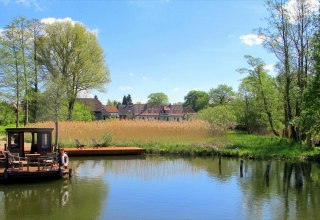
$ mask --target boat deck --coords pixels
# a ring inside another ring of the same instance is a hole
[[[91,156],[98,155],[96,156],[109,155],[138,155],[143,154],[145,153],[145,149],[136,147],[104,147],[94,148],[87,147],[83,148],[64,148],[65,152],[67,152],[68,156]]]

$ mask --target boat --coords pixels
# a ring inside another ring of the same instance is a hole
[[[4,149],[1,153],[0,162],[0,183],[20,183],[44,181],[56,179],[67,178],[71,175],[72,170],[59,166],[57,160],[58,150],[53,150],[52,139],[52,134],[53,128],[8,128],[6,129],[7,140]],[[26,147],[25,140],[31,141],[30,146]]]

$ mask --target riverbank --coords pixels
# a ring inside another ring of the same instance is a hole
[[[60,137],[59,144],[64,147],[75,147],[76,145],[74,140],[79,138],[82,143],[89,147],[92,146],[92,138],[94,138],[100,143],[104,142],[105,133],[110,134],[108,146],[121,147],[132,146],[144,148],[147,154],[166,155],[197,156],[207,156],[216,155],[230,157],[238,157],[254,159],[283,159],[306,160],[315,160],[320,161],[320,150],[316,148],[309,149],[304,146],[291,141],[285,138],[270,136],[252,135],[245,132],[230,130],[224,133],[210,127],[204,123],[195,121],[182,123],[175,123],[139,121],[119,121],[114,120],[110,121],[78,122],[62,122],[60,125]],[[53,122],[47,122],[38,124],[31,124],[32,127],[53,127]],[[0,136],[3,129],[2,136],[5,128],[0,126]],[[0,149],[3,144],[0,143]]]
[[[303,160],[307,160],[320,161],[320,149],[316,148],[309,149],[304,146],[284,138],[272,136],[253,135],[238,131],[228,131],[227,135],[222,140],[218,138],[213,138],[211,142],[207,143],[189,144],[182,144],[164,145],[156,142],[144,144],[138,144],[139,147],[146,149],[146,154],[159,154],[161,155],[170,154],[188,156],[205,156],[216,155],[228,157],[237,157],[253,159],[280,159]]]

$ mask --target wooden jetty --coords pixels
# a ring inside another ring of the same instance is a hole
[[[136,147],[107,147],[93,148],[89,148],[85,147],[87,148],[64,148],[66,153],[69,155],[67,156],[90,156],[117,155],[140,155],[145,153],[145,149]]]

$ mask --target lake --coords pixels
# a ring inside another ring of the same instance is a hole
[[[0,185],[0,219],[75,219],[79,220],[94,219],[319,219],[320,195],[320,167],[317,163],[274,161],[265,161],[243,160],[242,170],[240,169],[241,159],[222,158],[220,162],[217,157],[199,158],[186,158],[151,156],[138,156],[134,157],[110,157],[70,158],[70,166],[73,170],[73,177],[68,180],[34,184],[12,185]]]

